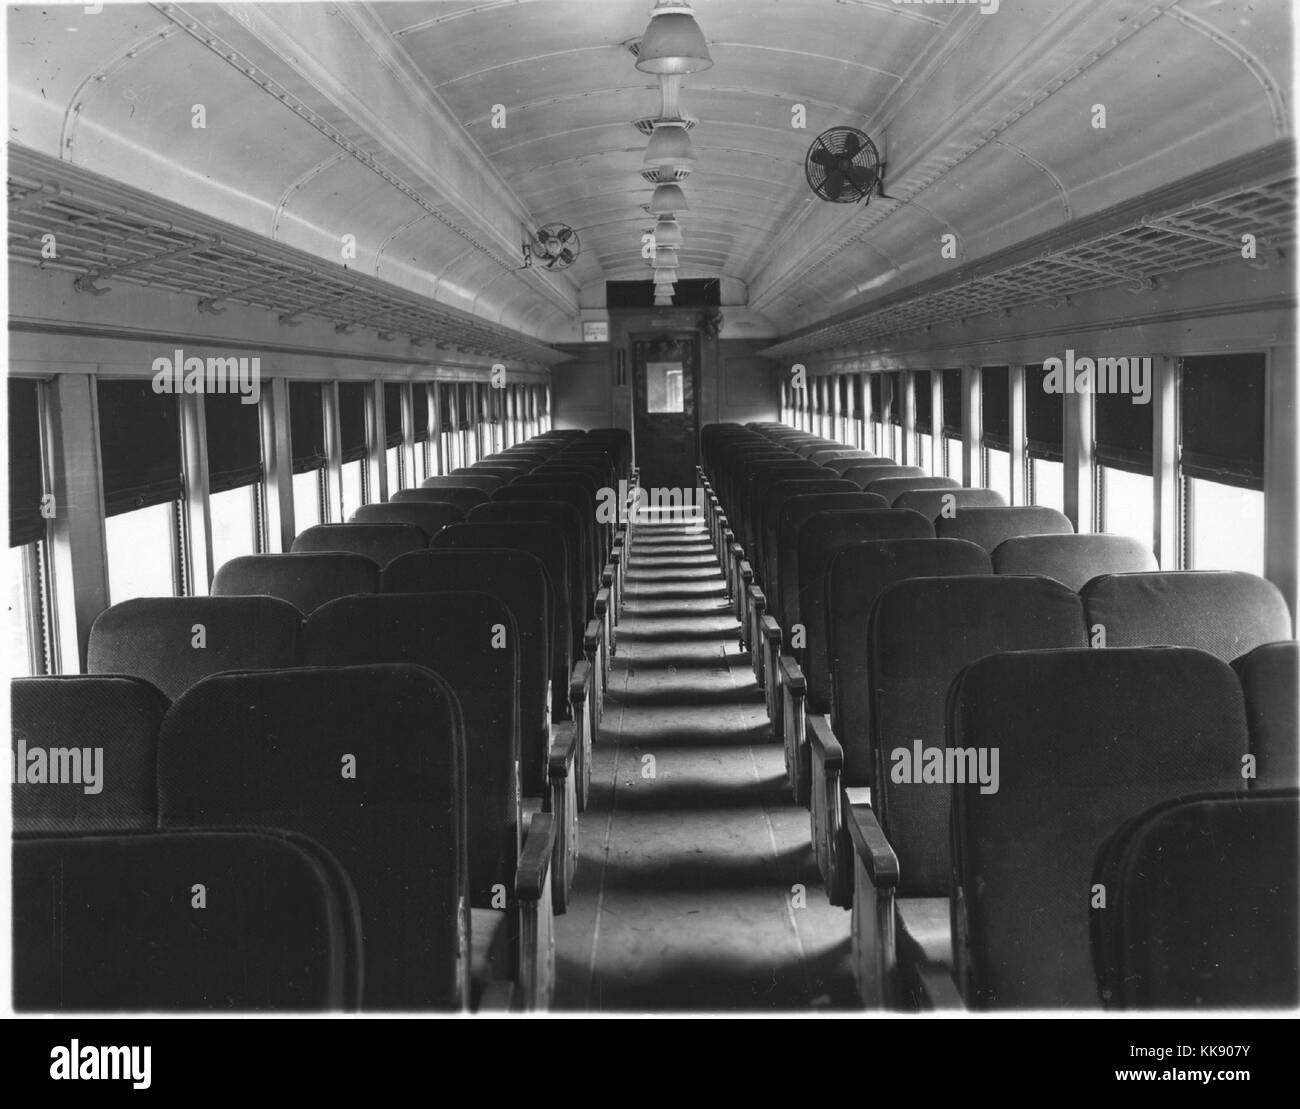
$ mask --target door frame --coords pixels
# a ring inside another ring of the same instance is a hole
[[[633,456],[633,463],[637,464],[638,415],[637,408],[638,402],[637,379],[638,371],[637,354],[637,344],[668,341],[677,342],[683,341],[690,344],[691,362],[692,406],[690,425],[691,438],[696,464],[699,460],[702,343],[698,329],[683,327],[652,328],[627,332],[627,357],[630,363],[629,388],[630,416]]]

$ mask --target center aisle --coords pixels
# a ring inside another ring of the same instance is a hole
[[[737,649],[738,624],[725,600],[722,575],[705,530],[686,520],[636,526],[616,658],[593,764],[590,805],[581,818],[581,859],[569,911],[556,919],[557,982],[554,1009],[595,1011],[792,1011],[855,1006],[849,951],[849,914],[827,903],[811,850],[808,811],[795,806],[785,776],[781,746],[774,740],[747,656]]]

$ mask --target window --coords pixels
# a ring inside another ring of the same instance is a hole
[[[647,362],[645,366],[646,392],[646,413],[680,413],[684,411],[683,379],[683,366],[681,362]]]
[[[404,384],[384,383],[385,430],[385,462],[389,497],[402,488],[405,468],[402,457],[402,450],[405,439],[403,419],[403,394],[406,388]]]
[[[258,485],[245,485],[221,492],[211,494],[209,499],[212,536],[214,569],[218,569],[227,562],[237,557],[258,552],[259,514]],[[295,511],[296,523],[301,531],[303,526]]]
[[[928,474],[932,474],[933,426],[932,381],[930,371],[921,371],[914,374],[913,381],[914,409],[914,425],[916,433],[917,453],[916,463]]]
[[[1263,491],[1266,381],[1266,360],[1262,354],[1186,358],[1181,363],[1179,386],[1181,439],[1178,465],[1183,482],[1184,529],[1187,567],[1195,569],[1239,570],[1262,575],[1264,569],[1265,503]]]
[[[841,444],[851,445],[853,441],[853,433],[851,417],[852,411],[852,405],[850,389],[852,379],[847,375],[839,375],[835,380],[838,393],[838,406],[839,416],[836,423],[836,438]]]
[[[1028,478],[1030,503],[1064,511],[1063,433],[1064,397],[1060,392],[1048,392],[1045,387],[1046,375],[1042,365],[1025,366],[1025,396]]]
[[[944,453],[945,475],[960,480],[962,477],[962,440],[959,438],[944,437]]]
[[[1064,468],[1062,463],[1036,458],[1029,459],[1030,504],[1048,507],[1064,512]]]
[[[360,507],[366,503],[365,490],[365,462],[363,458],[352,462],[345,463],[342,467],[342,512],[345,519]]]
[[[366,391],[371,387],[362,382],[344,382],[339,385],[339,419],[342,461],[342,517],[345,521],[356,509],[366,503],[366,472],[367,438],[365,404]]]
[[[207,439],[210,519],[215,570],[234,557],[258,552],[261,531],[258,492],[262,476],[258,406],[243,404],[239,395],[213,395],[205,396],[204,407]]]
[[[111,603],[142,596],[169,596],[180,592],[178,511],[182,495],[178,409],[174,395],[154,393],[150,381],[100,379],[97,384],[100,444],[105,508],[109,588]]]
[[[321,523],[321,514],[323,470],[318,469],[293,475],[293,487],[295,527],[298,532]]]
[[[1011,489],[1011,455],[1008,451],[986,446],[984,450],[984,487],[1000,492],[1008,504],[1012,504]]]
[[[927,475],[934,476],[932,463],[933,457],[933,435],[918,432],[916,437],[917,441],[917,452],[916,465],[923,469]]]
[[[324,469],[326,458],[324,435],[322,386],[317,383],[291,382],[289,387],[291,435],[293,462],[293,490],[295,529],[301,532],[322,522],[321,506],[324,500]]]
[[[1006,366],[984,367],[981,372],[981,406],[983,437],[982,441],[984,470],[983,485],[1000,493],[1011,504],[1009,370]]]
[[[1189,477],[1186,481],[1185,510],[1187,514],[1187,565],[1190,569],[1243,571],[1262,576],[1265,568],[1265,498],[1262,492]]]
[[[403,488],[402,475],[403,469],[401,455],[402,447],[389,447],[386,452],[387,483],[390,497],[395,492]]]
[[[448,473],[464,465],[466,461],[464,451],[464,438],[461,426],[460,390],[458,386],[447,386],[447,395],[449,406],[447,410],[449,420],[448,425]]]
[[[175,553],[179,501],[160,504],[110,516],[105,521],[110,601],[114,604],[137,597],[164,597],[178,594]]]
[[[1099,393],[1094,396],[1095,414],[1095,452],[1098,469],[1098,487],[1101,531],[1132,536],[1150,547],[1154,541],[1153,431],[1152,404],[1133,404],[1133,396],[1123,393]]]
[[[1102,465],[1099,469],[1099,501],[1101,512],[1101,530],[1108,533],[1126,535],[1137,539],[1150,549],[1154,539],[1154,496],[1153,479],[1149,476]]]
[[[962,475],[962,409],[961,370],[942,370],[942,434],[944,438],[944,452],[945,476],[961,479]]]

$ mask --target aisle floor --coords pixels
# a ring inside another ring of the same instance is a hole
[[[724,580],[705,531],[689,520],[637,525],[618,645],[593,765],[591,802],[580,820],[581,859],[569,911],[557,919],[557,982],[555,1009],[600,1011],[789,1011],[852,1007],[855,1000],[849,958],[849,914],[827,903],[812,853],[808,811],[795,805],[786,779],[781,747],[773,737],[747,656],[738,647],[738,625],[724,597]]]

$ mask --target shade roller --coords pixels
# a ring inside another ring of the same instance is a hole
[[[1182,436],[1180,461],[1183,472],[1189,476],[1259,491],[1263,491],[1266,385],[1266,361],[1263,353],[1196,357],[1182,359],[1180,377]]]
[[[207,443],[209,492],[217,493],[260,482],[262,475],[259,411],[257,405],[244,404],[238,394],[213,394],[203,397]]]
[[[1063,461],[1063,430],[1064,396],[1058,391],[1048,392],[1044,387],[1047,380],[1047,373],[1042,364],[1025,366],[1025,393],[1027,450],[1030,458],[1058,462]]]
[[[992,366],[983,368],[981,372],[981,408],[984,446],[1006,451],[1010,449],[1009,366]]]
[[[100,446],[106,516],[111,516],[177,500],[183,494],[178,406],[175,394],[155,393],[150,380],[99,380],[97,384]]]
[[[933,434],[933,415],[931,375],[929,371],[920,371],[915,373],[913,382],[915,415],[914,419],[916,431],[923,434]]]
[[[365,459],[367,451],[365,404],[365,394],[369,386],[363,382],[344,382],[339,384],[339,417],[342,460],[345,463]]]
[[[1134,394],[1106,392],[1095,394],[1095,457],[1099,464],[1133,473],[1151,476],[1153,472],[1153,405],[1149,403],[1134,403]]]
[[[11,547],[26,545],[44,538],[46,521],[40,510],[44,489],[40,427],[39,382],[10,378],[8,383],[9,487],[9,543]]]
[[[384,388],[385,432],[386,447],[391,448],[401,445],[403,441],[402,418],[402,392],[405,386],[401,384],[385,383]]]
[[[943,435],[951,437],[960,438],[962,434],[962,373],[960,369],[942,370],[942,405]]]
[[[291,381],[289,385],[291,440],[294,473],[301,473],[321,469],[327,461],[322,408],[322,387],[320,383]]]

